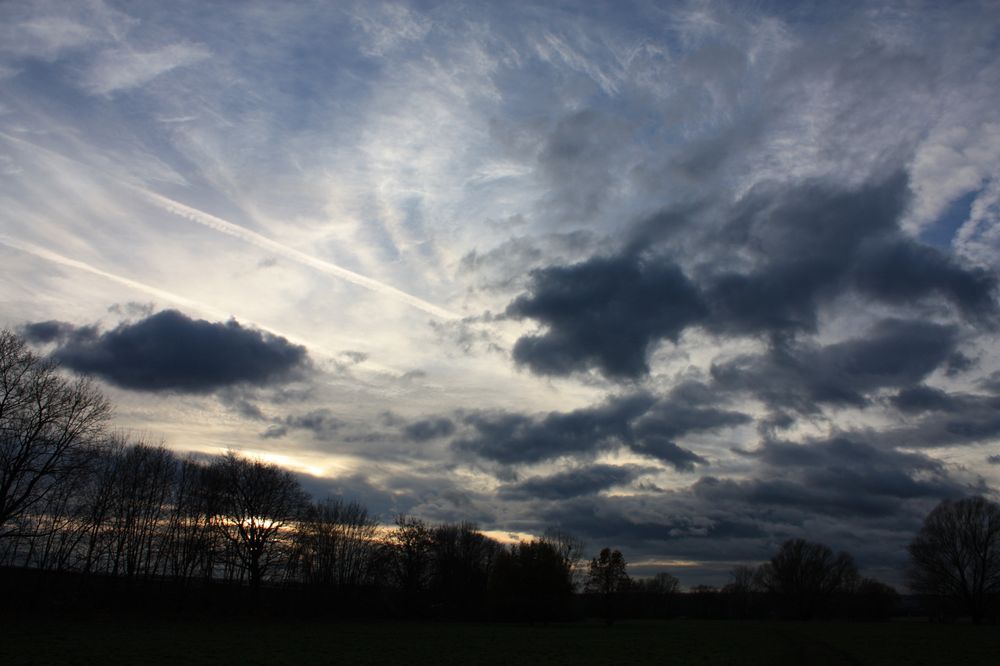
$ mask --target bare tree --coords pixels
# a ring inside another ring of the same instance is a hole
[[[979,496],[954,501],[944,500],[925,518],[922,528],[909,545],[910,565],[908,572],[909,585],[916,592],[956,600],[971,616],[974,623],[980,623],[987,611],[990,601],[1000,593],[1000,505]]]
[[[647,617],[665,617],[669,615],[677,594],[680,589],[680,582],[676,577],[666,572],[659,572],[650,577],[631,579],[629,586],[630,602],[635,610]]]
[[[853,617],[869,620],[882,620],[889,619],[896,610],[899,600],[899,595],[893,587],[872,578],[861,578],[852,593],[850,608]]]
[[[626,570],[626,562],[621,552],[616,549],[603,548],[598,557],[591,560],[585,590],[590,593],[599,595],[602,601],[605,618],[609,625],[613,623],[615,618],[615,597],[629,587],[630,579]]]
[[[430,587],[433,599],[446,613],[469,619],[475,613],[483,609],[490,575],[498,552],[501,548],[500,544],[482,534],[475,525],[469,522],[445,524],[434,527],[431,531],[431,566]]]
[[[302,515],[306,497],[297,480],[287,471],[275,465],[245,458],[233,452],[228,452],[211,466],[211,471],[220,493],[219,513],[216,517],[216,524],[229,544],[240,568],[246,573],[254,600],[258,600],[261,583],[268,572],[285,554],[281,550],[283,530]]]
[[[165,527],[164,572],[184,584],[196,578],[212,579],[219,550],[219,531],[216,527],[217,517],[222,511],[221,493],[217,485],[210,482],[212,475],[207,465],[190,458],[179,461],[174,483],[172,503]]]
[[[150,446],[140,441],[125,446],[114,461],[113,488],[111,496],[111,530],[113,538],[111,573],[131,579],[140,576],[148,576],[157,572],[163,552],[164,533],[163,526],[169,510],[168,504],[173,493],[178,464],[176,456],[162,446]]]
[[[402,596],[405,611],[409,613],[419,608],[422,603],[429,581],[430,574],[432,537],[431,530],[424,521],[412,516],[400,515],[396,518],[396,527],[388,533],[385,545],[387,550],[391,576],[396,587]]]
[[[721,590],[729,599],[731,613],[737,617],[743,618],[753,614],[754,599],[761,590],[761,576],[757,567],[741,564],[733,568],[729,575],[730,581]]]
[[[337,587],[342,591],[359,587],[363,584],[367,575],[377,531],[377,522],[361,504],[339,498],[330,498],[311,505],[300,530],[300,558],[304,578],[308,583],[325,587]]]
[[[760,579],[764,588],[784,603],[786,613],[801,619],[807,619],[818,612],[834,595],[847,591],[852,588],[857,578],[857,569],[850,555],[843,552],[835,556],[832,550],[825,545],[800,539],[790,539],[783,544],[769,562],[762,565],[759,571]]]
[[[542,540],[551,545],[556,549],[570,573],[571,591],[575,592],[579,585],[581,577],[585,576],[586,572],[581,565],[586,547],[584,541],[571,533],[560,528],[550,528],[545,530]]]
[[[96,442],[110,414],[110,404],[89,379],[70,380],[61,375],[56,364],[31,352],[21,338],[7,329],[0,332],[0,538],[38,531],[30,513],[37,509],[55,487],[87,464],[89,447]]]

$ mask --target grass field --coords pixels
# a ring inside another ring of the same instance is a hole
[[[438,623],[349,623],[325,620],[207,619],[124,618],[120,617],[55,618],[4,618],[0,624],[0,664],[356,664],[679,664],[838,664],[907,665],[931,664],[1000,665],[1000,628],[995,626],[945,625],[910,622],[875,624],[750,622],[677,620],[658,622],[628,622],[609,627],[597,623],[557,624],[544,626]]]

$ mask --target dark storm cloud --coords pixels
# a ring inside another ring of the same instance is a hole
[[[879,322],[868,331],[866,336],[822,347],[810,343],[776,341],[765,354],[744,356],[712,366],[712,375],[721,389],[749,392],[776,409],[792,409],[803,413],[814,412],[823,404],[860,407],[869,404],[867,393],[888,387],[906,387],[918,382],[946,362],[956,349],[957,328],[925,322],[890,319]]]
[[[987,325],[997,320],[996,277],[983,269],[961,266],[953,256],[905,236],[898,226],[909,196],[907,178],[900,175],[852,191],[816,181],[791,187],[763,186],[754,189],[725,214],[726,221],[708,238],[699,257],[685,258],[688,274],[668,255],[672,240],[696,231],[680,214],[660,213],[636,225],[636,241],[618,254],[599,256],[568,266],[554,266],[533,271],[528,291],[511,302],[506,311],[510,316],[535,320],[546,328],[542,333],[520,337],[513,349],[514,360],[539,374],[565,375],[594,368],[611,379],[633,379],[649,374],[648,355],[661,340],[675,341],[687,327],[699,326],[720,335],[779,335],[783,338],[815,333],[822,308],[847,292],[897,308],[918,308],[938,302],[948,303],[968,321]],[[860,395],[849,387],[832,386],[829,401],[861,403]],[[648,247],[652,239],[665,246],[662,251]],[[839,399],[834,392],[847,388]]]
[[[482,524],[494,523],[497,519],[494,511],[496,499],[463,489],[451,475],[442,474],[438,465],[424,466],[412,464],[409,471],[398,471],[390,475],[375,478],[363,473],[323,477],[302,473],[295,473],[305,490],[315,498],[337,497],[358,502],[383,524],[391,524],[399,515],[415,515],[430,522],[452,522],[469,521]]]
[[[594,494],[612,487],[627,484],[639,476],[656,470],[652,468],[631,465],[621,466],[598,464],[546,476],[529,478],[521,482],[504,486],[499,490],[500,497],[511,499],[526,498],[559,499]]]
[[[707,464],[707,460],[677,445],[675,440],[690,433],[707,432],[749,423],[752,419],[743,413],[722,409],[716,405],[723,399],[705,385],[697,382],[687,382],[676,386],[665,399],[660,400],[632,424],[633,437],[629,447],[634,451],[670,464],[679,470],[688,471],[693,469],[695,464]]]
[[[899,501],[917,498],[941,499],[961,495],[966,489],[949,478],[943,464],[936,460],[919,454],[879,448],[870,444],[845,437],[797,443],[772,441],[766,442],[757,450],[749,454],[763,463],[782,478],[772,481],[754,481],[743,489],[749,491],[747,500],[778,504],[786,500],[821,512],[890,513],[896,509]]]
[[[819,304],[844,288],[841,282],[850,269],[854,258],[867,239],[881,237],[893,232],[906,200],[907,186],[905,178],[898,176],[854,191],[845,191],[825,183],[807,183],[788,189],[760,186],[739,201],[717,240],[719,257],[714,257],[709,268],[714,273],[718,259],[729,256],[736,261],[736,268],[706,276],[706,293],[712,308],[711,329],[733,333],[755,333],[779,331],[815,330]],[[742,258],[730,256],[735,249]]]
[[[454,444],[457,449],[473,453],[483,458],[506,464],[529,463],[575,454],[592,454],[600,450],[614,447],[631,439],[630,421],[647,411],[656,399],[648,394],[638,394],[611,398],[600,405],[567,412],[551,412],[542,418],[502,412],[482,412],[466,415],[465,422],[475,431],[471,436],[459,438]]]
[[[22,326],[20,330],[23,336],[30,342],[42,344],[61,341],[66,339],[73,335],[78,329],[70,323],[53,320],[31,323]]]
[[[955,352],[949,358],[947,363],[946,372],[947,376],[957,376],[976,367],[978,362],[961,352]]]
[[[282,416],[268,415],[257,403],[262,401],[271,405],[291,402],[296,403],[302,400],[302,393],[285,394],[285,386],[266,387],[266,394],[258,388],[244,385],[238,385],[217,391],[216,396],[220,402],[242,417],[249,420],[268,423],[267,428],[258,435],[261,439],[281,439],[294,430],[305,430],[311,432],[316,439],[328,441],[338,436],[346,423],[337,417],[327,408],[318,408],[299,414],[289,414]]]
[[[455,423],[450,419],[442,417],[426,419],[412,423],[403,428],[403,435],[408,439],[418,442],[425,442],[429,440],[448,436],[455,432]]]
[[[725,502],[755,506],[759,508],[778,506],[793,508],[798,511],[823,514],[835,517],[856,517],[889,516],[899,511],[900,505],[898,498],[875,494],[843,492],[836,487],[815,485],[786,479],[761,479],[739,480],[704,477],[697,482],[694,491],[698,497],[708,503],[720,503]]]
[[[767,521],[748,513],[742,514],[736,509],[718,510],[694,497],[665,494],[660,496],[625,496],[603,497],[583,496],[557,502],[538,502],[535,514],[539,523],[554,526],[578,536],[595,549],[608,544],[616,544],[630,560],[637,553],[656,553],[662,558],[672,558],[705,560],[759,560],[769,556]],[[519,527],[528,531],[536,527],[530,522]]]
[[[329,441],[338,436],[339,432],[345,425],[344,421],[335,417],[329,409],[322,408],[296,415],[287,415],[268,429],[265,433],[264,437],[279,437],[285,434],[289,428],[310,431],[316,439]]]
[[[533,272],[529,292],[515,299],[506,310],[511,317],[535,319],[548,327],[543,334],[519,338],[513,350],[514,360],[540,374],[562,375],[594,367],[610,378],[634,378],[648,373],[647,355],[652,345],[662,339],[675,339],[685,327],[705,316],[705,309],[694,286],[677,266],[656,258],[622,256],[596,258],[572,266],[547,268]]]
[[[982,268],[959,266],[955,260],[936,248],[907,239],[894,238],[862,248],[852,269],[852,278],[858,291],[884,303],[905,304],[935,295],[940,296],[954,305],[970,320],[994,320],[996,315],[995,289],[997,285],[996,276]]]
[[[750,422],[749,416],[703,403],[719,399],[702,385],[682,384],[665,397],[659,399],[646,392],[611,398],[599,405],[567,412],[553,412],[541,417],[507,413],[475,413],[466,415],[465,422],[474,432],[455,440],[454,447],[489,460],[506,464],[532,463],[564,456],[589,455],[621,446],[668,464],[681,471],[689,471],[697,464],[708,464],[704,458],[678,445],[674,440],[690,433],[712,431]]]
[[[923,385],[919,385],[903,389],[890,399],[891,404],[900,411],[909,414],[915,414],[933,411],[954,411],[958,406],[955,399],[945,391]]]
[[[937,500],[960,496],[970,489],[953,479],[941,462],[923,455],[883,448],[847,437],[836,437],[831,439],[809,441],[800,444],[787,442],[767,442],[751,455],[762,461],[770,471],[758,473],[763,478],[728,487],[733,492],[744,493],[744,500],[753,504],[777,505],[784,504],[831,515],[889,515],[900,510],[902,504],[910,500]]]
[[[241,383],[263,385],[288,379],[296,372],[304,368],[308,360],[305,348],[288,342],[285,338],[242,326],[234,320],[223,323],[192,319],[175,310],[165,310],[133,323],[123,324],[108,332],[77,335],[81,328],[64,337],[52,355],[55,360],[74,371],[96,375],[120,387],[135,390],[204,393]]]
[[[288,428],[282,425],[272,424],[264,431],[258,435],[263,439],[280,439],[287,435],[288,431]]]
[[[891,446],[926,447],[975,445],[1000,437],[1000,396],[992,395],[957,393],[945,394],[930,392],[920,392],[915,402],[924,406],[919,410],[913,409],[911,413],[924,413],[921,419],[908,419],[905,425],[872,433],[870,437]],[[900,395],[892,401],[898,402]],[[914,402],[910,395],[910,403]]]
[[[293,473],[308,493],[318,500],[330,497],[358,502],[373,515],[386,522],[391,521],[394,514],[407,511],[418,501],[413,496],[397,497],[391,492],[374,484],[361,474],[346,475],[333,478],[316,476],[300,472]]]
[[[707,465],[708,460],[678,445],[668,438],[660,435],[652,434],[635,440],[630,448],[636,452],[669,464],[679,471],[692,471],[696,464]]]

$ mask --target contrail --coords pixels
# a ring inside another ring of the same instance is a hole
[[[395,298],[437,317],[444,319],[459,319],[460,315],[386,284],[289,247],[246,228],[146,189],[133,185],[127,185],[132,189],[166,211],[218,231],[237,238],[327,274],[335,276],[378,293]]]
[[[0,244],[54,263],[84,271],[107,279],[166,301],[209,314],[220,320],[228,318],[228,315],[217,309],[179,295],[127,278],[105,271],[83,262],[69,258],[33,244],[0,234]]]
[[[162,209],[189,220],[234,237],[290,259],[326,274],[331,275],[378,293],[397,299],[441,319],[457,319],[462,316],[389,285],[287,246],[236,224],[169,198],[129,182],[106,171],[100,170],[104,176],[134,191]],[[12,142],[23,144],[91,170],[95,169],[63,154],[18,137],[0,131],[0,136]]]

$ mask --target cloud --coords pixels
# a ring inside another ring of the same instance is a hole
[[[996,275],[982,268],[961,266],[954,257],[904,236],[898,225],[908,199],[907,179],[899,174],[859,188],[847,188],[826,182],[809,182],[792,186],[759,186],[726,212],[726,222],[710,237],[705,237],[701,256],[687,259],[687,273],[667,251],[673,239],[693,229],[683,213],[662,212],[637,224],[635,243],[617,254],[597,256],[570,266],[552,266],[533,271],[527,291],[508,304],[507,315],[535,320],[546,328],[542,333],[522,336],[513,347],[513,360],[539,374],[565,375],[594,368],[611,379],[632,380],[649,374],[649,355],[661,340],[675,341],[688,327],[702,327],[721,336],[816,334],[819,314],[845,294],[856,294],[879,304],[916,309],[936,299],[951,305],[968,321],[985,324],[997,320]],[[666,243],[667,249],[650,249],[649,243]],[[858,396],[845,394],[844,401],[858,401]]]
[[[857,290],[883,303],[904,304],[937,295],[953,304],[970,320],[982,319],[987,322],[996,319],[997,305],[995,298],[997,284],[996,275],[982,268],[960,266],[956,260],[936,248],[909,240],[899,238],[869,245],[861,249],[852,270],[852,277]]]
[[[30,342],[43,344],[62,341],[70,337],[77,331],[77,327],[69,323],[53,320],[31,323],[22,326],[20,330],[23,336]],[[92,334],[88,331],[84,334],[88,336]]]
[[[681,471],[692,471],[696,464],[704,465],[709,463],[706,459],[676,444],[677,439],[691,433],[710,432],[749,423],[753,420],[744,413],[720,408],[719,404],[725,402],[725,398],[705,385],[695,382],[686,382],[676,386],[666,398],[659,401],[649,410],[634,422],[632,427],[633,437],[630,447],[633,451],[667,463]]]
[[[766,466],[755,479],[739,480],[703,477],[691,488],[697,497],[714,502],[729,501],[758,506],[787,506],[833,516],[888,516],[899,512],[902,502],[913,499],[938,500],[963,494],[968,489],[951,479],[941,463],[922,455],[875,448],[869,444],[844,438],[797,443],[769,441],[748,455],[762,462]]]
[[[52,351],[52,358],[76,372],[94,374],[117,386],[140,391],[172,391],[192,393],[205,393],[237,384],[262,385],[285,381],[307,368],[308,358],[305,348],[289,343],[286,339],[258,330],[244,327],[234,320],[216,323],[190,318],[175,310],[165,310],[135,322],[123,324],[102,334],[95,329],[77,328]]]
[[[90,92],[102,95],[143,85],[157,77],[177,68],[193,65],[209,57],[210,53],[204,46],[185,43],[176,43],[145,52],[138,52],[131,49],[107,49],[98,54],[83,78],[83,84]]]
[[[499,493],[502,497],[513,499],[523,498],[562,499],[597,493],[615,486],[625,485],[643,474],[657,471],[653,468],[632,465],[624,466],[598,464],[566,471],[547,476],[533,477],[515,484],[508,484],[500,488]]]
[[[868,434],[869,438],[889,446],[914,447],[938,447],[972,445],[991,441],[1000,436],[1000,396],[962,393],[948,393],[921,390],[913,394],[902,393],[894,398],[893,402],[911,415],[902,426],[884,429]]]
[[[567,455],[590,454],[619,445],[631,439],[630,421],[647,411],[656,400],[646,393],[628,396],[611,398],[597,406],[566,412],[551,412],[544,416],[536,417],[504,412],[476,412],[465,416],[465,424],[472,427],[473,433],[459,438],[452,444],[457,450],[471,453],[486,459],[507,464],[538,462]]]
[[[662,339],[675,339],[689,325],[704,317],[705,309],[695,288],[678,267],[657,258],[621,256],[599,257],[566,267],[552,267],[534,271],[528,293],[518,297],[506,308],[508,316],[534,319],[548,327],[544,334],[521,337],[513,348],[513,359],[540,374],[563,375],[593,367],[612,378],[634,378],[648,373],[647,356],[652,345]]]
[[[630,157],[626,149],[631,129],[627,120],[602,113],[593,109],[582,109],[574,112],[560,119],[546,136],[537,157],[541,173],[550,185],[550,190],[543,203],[547,216],[568,222],[591,219],[601,214],[628,176],[627,166],[622,162]]]
[[[721,389],[748,392],[776,409],[791,409],[803,413],[815,412],[823,405],[862,407],[869,404],[868,393],[885,388],[902,388],[918,382],[947,362],[954,352],[958,341],[957,327],[921,321],[889,319],[877,323],[864,336],[821,347],[813,343],[776,340],[767,353],[760,355],[746,355],[712,365],[711,374]]]
[[[541,417],[505,412],[476,412],[465,415],[464,422],[473,430],[455,439],[453,446],[458,450],[504,464],[533,463],[566,456],[592,456],[599,452],[623,447],[669,465],[680,471],[691,471],[696,464],[708,464],[706,459],[676,444],[676,439],[695,432],[709,432],[750,422],[749,416],[703,404],[712,395],[707,390],[702,396],[689,385],[681,385],[661,399],[644,392],[610,398],[600,404],[567,412],[551,412]]]
[[[932,411],[954,411],[958,406],[957,402],[953,397],[943,390],[922,385],[919,385],[903,389],[890,399],[891,404],[903,413],[916,414]]]
[[[815,331],[817,312],[821,303],[843,290],[843,278],[850,270],[854,258],[867,239],[881,237],[892,233],[905,205],[907,190],[906,178],[897,175],[885,181],[854,189],[819,181],[786,186],[761,185],[745,195],[729,213],[709,260],[706,295],[712,311],[710,326],[713,330],[737,334],[783,331]],[[745,265],[741,271],[729,267]]]
[[[345,425],[344,421],[334,416],[330,410],[325,408],[319,408],[297,415],[288,415],[270,427],[264,432],[264,437],[278,437],[277,431],[284,434],[287,429],[298,429],[310,431],[316,439],[328,441],[332,440],[338,436],[339,432]]]
[[[455,424],[451,419],[439,417],[437,418],[425,419],[406,425],[403,430],[404,436],[412,441],[421,442],[449,436],[455,431]]]

